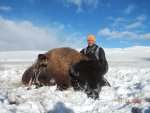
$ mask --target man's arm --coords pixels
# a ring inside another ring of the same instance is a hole
[[[103,49],[100,47],[99,52],[99,57],[100,61],[106,61],[105,53]]]
[[[100,47],[99,52],[99,60],[101,63],[104,69],[104,73],[106,73],[108,70],[108,64],[105,56],[105,52],[104,52],[103,48]]]

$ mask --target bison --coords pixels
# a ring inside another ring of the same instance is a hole
[[[76,90],[81,90],[85,91],[88,96],[94,98],[94,99],[99,98],[99,93],[101,89],[102,86],[110,86],[109,82],[104,78],[103,65],[101,65],[99,61],[95,60],[91,60],[87,57],[83,55],[82,55],[77,51],[71,48],[65,47],[63,48],[57,48],[49,51],[44,54],[39,54],[37,59],[36,62],[25,71],[22,77],[22,80],[23,84],[28,85],[40,85],[38,86],[49,85],[47,86],[57,85],[57,88],[61,90],[68,89],[66,88],[73,87],[75,91]]]

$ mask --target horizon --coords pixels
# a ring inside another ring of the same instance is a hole
[[[64,47],[64,48],[69,46],[64,46],[62,47],[58,47],[54,48],[56,47],[48,49],[46,50],[47,49],[43,50],[38,49],[40,50],[37,49],[36,51],[36,49],[32,50],[4,50],[0,51],[0,53],[5,52],[3,53],[7,52],[5,53],[10,52],[41,52],[39,51],[44,52],[46,52],[53,49],[59,48],[63,48]],[[124,49],[122,50],[129,49],[139,49],[150,48],[150,46],[139,46],[135,45],[137,46],[124,47],[124,48],[119,47],[109,48],[110,47],[106,48],[108,47],[103,47],[104,50],[109,49],[107,50],[116,49]],[[76,50],[79,51],[83,49],[84,48],[71,48]],[[72,47],[68,47],[70,48]]]
[[[83,48],[87,47],[87,43],[86,39],[89,34],[95,35],[96,39],[96,44],[104,48],[127,48],[137,46],[150,46],[150,12],[149,14],[150,6],[150,1],[146,0],[131,0],[133,1],[128,0],[124,1],[114,0],[115,1],[107,0],[108,1],[100,0],[45,0],[44,2],[41,0],[14,0],[13,2],[10,0],[1,0],[0,3],[0,51],[26,51],[39,50],[37,51],[49,50],[55,48],[62,47]]]
[[[27,50],[28,49],[24,50],[0,50],[0,52],[9,52],[22,51],[30,51],[28,52],[33,51],[47,51],[58,48],[68,47],[73,49],[78,50],[83,49],[83,48],[89,46],[87,45],[82,48],[80,47],[81,48],[75,48],[68,46],[66,46],[54,47],[47,49],[43,50],[45,49],[42,50],[40,49],[35,49],[29,50],[31,49]],[[125,49],[138,47],[142,48],[145,47],[143,48],[147,47],[145,48],[150,48],[150,46],[136,45],[132,45],[134,46],[124,47],[105,47],[99,46],[102,47],[104,49]]]
[[[133,62],[131,63],[143,62],[145,66],[149,65],[150,63],[150,46],[133,46],[135,47],[123,48],[125,49],[121,48],[104,48],[107,61],[110,62],[122,62],[126,63]],[[39,54],[43,54],[47,52],[45,49],[45,51],[33,50],[27,51],[23,50],[25,51],[0,51],[0,63],[13,63],[18,62],[16,63],[22,62],[26,63],[33,62],[35,61],[38,55]],[[81,49],[82,48],[79,48],[75,50],[79,52]],[[10,56],[11,54],[11,58]]]

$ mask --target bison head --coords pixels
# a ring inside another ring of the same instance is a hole
[[[41,72],[43,72],[47,66],[48,58],[43,54],[39,54],[38,57],[37,62],[35,63],[25,71],[22,78],[22,82],[26,85],[33,85],[34,84],[38,86],[39,86],[43,85],[40,83],[43,83],[39,81],[39,76]],[[44,76],[43,75],[41,80],[48,79]],[[44,85],[47,83],[43,84]]]
[[[81,89],[85,91],[89,98],[90,97],[91,97],[95,99],[99,98],[99,94],[101,90],[101,87],[104,86],[110,86],[109,82],[102,76],[104,76],[103,73],[102,66],[100,62],[96,60],[91,60],[87,61],[81,61],[78,63],[77,63],[70,68],[70,74],[72,78],[72,82],[75,86],[76,84],[76,89]]]

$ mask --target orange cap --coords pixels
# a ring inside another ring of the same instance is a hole
[[[95,36],[91,34],[89,36],[88,34],[87,41],[92,40],[95,42]]]

